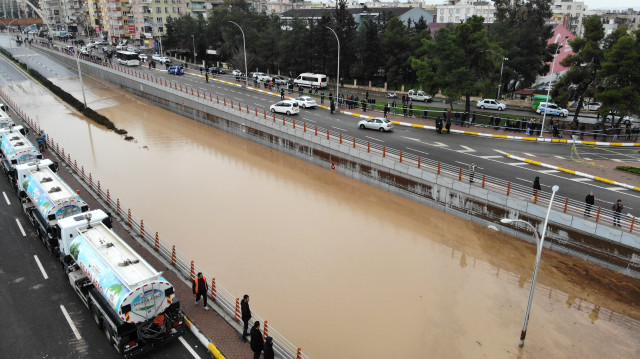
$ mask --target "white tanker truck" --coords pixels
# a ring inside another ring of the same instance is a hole
[[[170,283],[116,234],[110,228],[111,221],[109,215],[101,210],[95,210],[59,220],[58,227],[60,242],[60,258],[71,285],[91,312],[98,327],[103,330],[115,350],[126,358],[147,352],[184,334],[187,331],[179,302]]]
[[[15,174],[15,169],[16,165],[24,163],[38,159],[42,159],[42,155],[34,145],[30,142],[26,136],[27,130],[21,126],[8,126],[10,127],[0,129],[0,153],[2,157],[2,160],[0,164],[4,172],[9,176]]]
[[[15,125],[11,117],[7,114],[5,110],[6,110],[5,106],[2,104],[0,104],[0,129],[3,129],[11,127]]]
[[[39,237],[52,253],[57,254],[59,249],[57,224],[60,219],[88,211],[89,207],[55,172],[57,165],[49,160],[45,160],[17,165],[15,171],[18,191],[22,204],[23,210],[36,228]]]

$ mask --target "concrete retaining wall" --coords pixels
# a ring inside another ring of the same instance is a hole
[[[266,120],[262,114],[255,116],[255,112],[247,113],[245,109],[233,108],[205,99],[138,78],[103,66],[81,60],[83,73],[113,84],[155,105],[184,116],[328,169],[334,164],[338,173],[368,184],[485,226],[492,225],[507,233],[529,241],[533,241],[530,230],[518,225],[503,225],[498,221],[502,218],[522,219],[529,222],[541,231],[547,208],[521,198],[489,191],[424,169],[420,169],[347,144],[327,139],[326,133],[317,135],[311,130],[305,131],[300,124],[294,129],[290,126],[283,126],[281,118],[274,122],[270,114]],[[640,259],[640,237],[609,226],[596,223],[557,211],[552,210],[547,231],[545,246],[583,259],[640,279],[637,263]],[[58,60],[75,68],[75,58],[47,49],[41,49]]]

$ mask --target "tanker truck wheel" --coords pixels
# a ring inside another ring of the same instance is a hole
[[[100,328],[102,327],[102,321],[98,313],[93,304],[91,304],[90,307],[91,313],[94,320],[99,329]]]

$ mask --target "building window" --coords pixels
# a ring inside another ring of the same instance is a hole
[[[471,12],[471,8],[466,8],[466,14],[470,14]]]
[[[157,23],[161,23],[163,22],[163,18],[161,17],[157,17],[156,19]]]
[[[163,27],[158,27],[158,31],[161,33],[165,31],[164,30]]]
[[[445,9],[440,9],[440,13],[442,16],[445,12]]]
[[[460,18],[459,16],[456,16],[455,19],[456,22],[459,22]]]
[[[453,9],[451,9],[453,8],[449,9],[449,14],[453,14]]]
[[[158,7],[156,9],[156,13],[161,13],[162,12],[162,8]]]
[[[165,9],[165,13],[169,13],[168,7],[163,8]]]
[[[581,10],[581,5],[578,5],[576,6],[577,10]]]
[[[571,10],[571,5],[567,5],[567,10]]]
[[[190,4],[188,3],[186,3],[186,7],[189,8],[190,6]]]
[[[176,11],[176,7],[173,7],[172,10],[173,14],[174,13],[178,12]]]
[[[456,10],[456,14],[460,14],[460,8],[457,8]]]

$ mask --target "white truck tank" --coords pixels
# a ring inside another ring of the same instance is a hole
[[[58,220],[67,217],[84,212],[88,211],[88,205],[49,167],[41,166],[27,170],[28,174],[18,180],[18,188],[23,191],[45,220],[49,226],[56,224]]]
[[[2,109],[3,105],[1,103],[0,106],[0,127],[1,129],[5,129],[15,125],[11,117]]]
[[[31,161],[35,159],[41,159],[42,156],[36,147],[28,140],[26,136],[22,134],[20,130],[23,126],[14,126],[0,131],[0,149],[6,161],[13,167],[16,165]]]
[[[93,212],[103,212],[99,210],[81,215],[64,219],[59,223],[62,233],[63,242],[75,235],[73,240],[69,242],[69,253],[79,266],[106,300],[114,311],[124,322],[133,323],[140,323],[156,317],[169,307],[175,299],[172,285],[166,280],[116,234],[101,222],[89,225]],[[62,244],[61,249],[64,255],[66,245]]]

